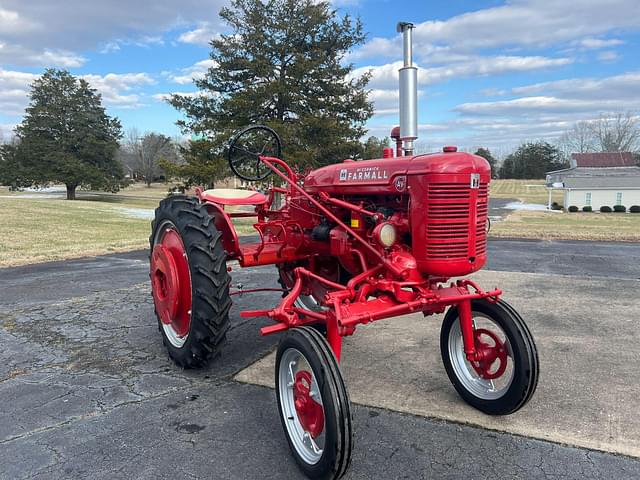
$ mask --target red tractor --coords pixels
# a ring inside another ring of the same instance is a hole
[[[491,168],[484,159],[446,146],[443,153],[413,155],[413,140],[417,139],[416,100],[416,69],[411,63],[411,24],[401,23],[398,30],[404,33],[405,67],[400,70],[401,121],[397,156],[387,150],[383,159],[344,162],[320,168],[302,177],[282,160],[280,139],[272,129],[255,125],[241,131],[230,142],[228,152],[230,169],[243,180],[259,181],[274,173],[281,185],[270,188],[268,195],[248,190],[196,190],[196,196],[171,196],[160,203],[152,226],[150,271],[154,303],[164,343],[175,363],[186,368],[202,366],[218,353],[229,325],[231,298],[228,261],[236,261],[242,267],[275,264],[284,294],[280,304],[270,309],[240,312],[242,317],[265,316],[274,322],[260,330],[263,335],[283,332],[277,351],[275,374],[277,403],[285,433],[295,459],[305,474],[312,478],[340,478],[348,468],[353,447],[351,407],[339,365],[342,337],[353,334],[358,325],[415,312],[431,315],[446,312],[440,334],[441,353],[446,372],[461,397],[472,406],[490,415],[507,415],[523,407],[535,392],[538,378],[538,357],[532,335],[519,314],[500,298],[500,289],[485,291],[469,278],[448,282],[448,278],[465,276],[482,268],[487,258],[488,194]],[[241,245],[233,225],[233,218],[255,216],[259,242]],[[224,208],[235,205],[251,205],[252,212]]]

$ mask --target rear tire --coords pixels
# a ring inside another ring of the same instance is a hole
[[[315,329],[308,327],[301,327],[288,330],[278,346],[275,373],[277,404],[284,432],[294,457],[300,468],[309,478],[327,480],[341,478],[349,467],[353,445],[353,437],[351,409],[348,395],[339,366],[327,342]]]
[[[226,255],[221,242],[222,234],[215,228],[213,220],[208,214],[204,206],[193,197],[181,196],[172,196],[161,201],[155,213],[150,240],[151,253],[153,257],[156,245],[161,244],[166,231],[179,234],[188,264],[189,280],[183,279],[179,286],[188,299],[190,289],[191,302],[184,330],[189,331],[181,336],[172,325],[162,321],[156,289],[158,288],[154,282],[153,259],[151,273],[155,310],[164,344],[170,356],[176,364],[184,368],[197,368],[205,365],[219,353],[229,325],[229,310],[232,303],[229,294],[230,277],[227,271]]]

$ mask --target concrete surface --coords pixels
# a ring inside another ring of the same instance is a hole
[[[300,478],[282,433],[272,389],[233,381],[235,374],[271,352],[279,337],[260,337],[257,329],[267,321],[239,318],[238,311],[275,305],[278,293],[252,294],[236,299],[229,338],[220,358],[201,371],[181,371],[169,361],[160,340],[150,301],[145,251],[0,270],[0,479],[51,479]],[[356,444],[352,466],[347,478],[474,478],[478,479],[519,478],[640,479],[640,461],[633,458],[567,446],[430,418],[418,408],[416,415],[355,404]],[[419,395],[439,395],[438,388],[454,409],[461,405],[448,381],[437,383],[443,369],[433,348],[422,348],[416,340],[405,347],[421,355],[395,375],[395,362],[401,358],[400,346],[381,341],[387,326],[401,329],[414,319],[400,319],[360,329],[345,350],[345,363],[354,372],[356,356],[376,347],[368,356],[384,368],[360,364],[360,380],[349,378],[351,395],[387,380],[407,394],[407,405],[415,404]],[[583,382],[586,391],[602,392],[611,387],[611,403],[597,404],[616,415],[611,423],[626,435],[627,428],[622,422],[631,403],[625,401],[628,390],[638,389],[628,370],[638,363],[616,346],[591,362],[597,374],[584,379],[581,372],[572,383]],[[595,339],[602,316],[606,333],[626,347],[629,316],[619,317],[620,331],[605,308],[586,303],[584,310],[593,309],[593,317],[560,318],[558,311],[532,324],[539,343],[544,339],[543,355],[556,355],[563,362],[578,362],[571,339],[543,337],[548,325],[555,324],[574,333],[581,318],[586,330],[575,338]],[[489,245],[504,252],[500,267],[514,269],[536,249],[542,263],[562,273],[577,268],[598,276],[604,269],[591,269],[589,257],[579,257],[569,265],[559,242],[500,242]],[[528,408],[535,412],[546,397],[556,402],[549,411],[571,408],[575,399],[561,396],[570,386],[556,385],[544,359],[539,392]],[[234,271],[234,282],[243,283],[246,288],[275,286],[272,267]],[[618,263],[616,247],[582,242],[584,250],[602,248],[599,256],[608,257],[612,272],[621,278],[638,278],[638,261],[631,267]],[[635,295],[638,282],[593,278],[580,286],[598,291],[621,287]],[[541,304],[536,292],[545,277],[515,275],[525,285],[534,285],[518,302]],[[420,341],[426,346],[437,337],[438,324],[420,319]],[[630,263],[640,256],[640,245],[625,251]],[[585,405],[585,417],[599,419],[596,406]],[[501,282],[499,272],[487,272],[489,285]],[[603,375],[615,371],[616,382]],[[540,262],[530,263],[529,268],[538,268]]]
[[[440,358],[439,333],[442,316],[426,317],[416,314],[359,327],[344,347],[341,361],[352,402],[431,417],[462,422],[497,430],[583,447],[598,449],[640,457],[640,415],[639,404],[640,366],[638,321],[640,310],[636,293],[640,288],[640,281],[617,280],[613,289],[608,281],[565,276],[485,271],[474,276],[481,286],[498,286],[504,290],[504,296],[522,315],[531,329],[539,349],[541,371],[537,392],[529,404],[516,414],[504,417],[487,416],[467,406],[458,396],[447,377]],[[236,380],[273,387],[274,353],[235,376]]]

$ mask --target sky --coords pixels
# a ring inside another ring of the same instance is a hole
[[[436,150],[445,144],[467,149],[487,146],[500,156],[523,141],[555,140],[577,121],[594,119],[608,112],[640,111],[640,0],[522,0],[498,1],[462,0],[434,1],[420,0],[332,0],[336,12],[361,17],[368,36],[366,42],[348,54],[344,61],[354,63],[354,76],[370,71],[372,76],[369,86],[376,113],[367,124],[369,135],[386,136],[398,120],[397,72],[402,60],[401,39],[395,28],[398,21],[414,22],[414,62],[419,68],[419,149]],[[211,67],[209,39],[229,31],[217,14],[226,0],[103,0],[99,1],[0,0],[0,138],[8,139],[24,114],[30,83],[48,67],[66,68],[73,74],[87,79],[102,95],[108,114],[119,117],[125,130],[154,131],[172,136],[181,134],[175,123],[181,114],[165,102],[167,94],[196,91],[192,81]]]

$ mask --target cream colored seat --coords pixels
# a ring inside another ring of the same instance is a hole
[[[220,188],[206,190],[201,193],[201,198],[211,202],[223,205],[261,205],[267,202],[267,197],[263,194],[256,191],[237,189]]]

